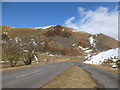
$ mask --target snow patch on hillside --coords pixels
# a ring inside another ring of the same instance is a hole
[[[87,48],[83,48],[82,46],[78,46],[79,48],[83,50],[83,51],[89,49]]]
[[[57,25],[51,25],[51,26],[39,27],[35,27],[35,29],[48,29],[48,28],[56,26]]]
[[[83,31],[79,31],[75,29],[70,30],[73,32],[81,32]]]
[[[75,43],[71,46],[75,46],[77,44]]]
[[[92,47],[95,47],[96,46],[96,42],[95,44],[96,40],[92,38],[94,37],[92,35],[89,39],[89,41]]]
[[[37,63],[39,63],[39,60],[37,56],[35,54],[34,57]]]
[[[92,64],[98,64],[96,65],[102,64],[105,60],[113,58],[111,59],[114,61],[118,61],[116,60],[120,59],[119,55],[118,57],[118,52],[120,49],[120,48],[115,48],[117,49],[113,49],[103,52],[102,52],[96,55],[92,56],[89,57],[88,60],[87,60],[83,63]],[[116,57],[116,58],[115,59],[115,57]]]
[[[85,53],[89,53],[88,54],[93,51],[91,50],[93,49],[89,49],[85,51]]]

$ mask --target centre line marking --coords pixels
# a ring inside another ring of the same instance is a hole
[[[25,74],[17,76],[15,77],[18,78],[23,77],[28,75],[36,73],[40,71],[41,70],[39,70]]]

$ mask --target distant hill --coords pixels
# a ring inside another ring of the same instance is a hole
[[[85,55],[89,53],[97,53],[103,51],[109,50],[110,49],[119,47],[118,44],[120,42],[102,33],[96,34],[92,34],[85,32],[77,32],[75,29],[68,27],[60,25],[56,25],[44,27],[26,28],[14,27],[2,25],[2,34],[1,32],[3,42],[6,43],[10,41],[8,40],[14,40],[15,42],[20,44],[21,46],[27,43],[28,44],[30,44],[31,41],[34,41],[34,44],[37,45],[37,52],[49,54],[58,55],[79,56],[84,55]]]

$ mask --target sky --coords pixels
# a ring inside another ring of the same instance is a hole
[[[103,3],[97,2],[3,2],[2,5],[2,24],[5,25],[16,27],[39,27],[53,25],[58,25],[56,24],[68,26],[74,28],[78,30],[76,31],[83,31],[94,34],[101,33],[103,33],[116,39],[118,39],[118,17],[117,6],[118,6],[117,2],[101,2]]]

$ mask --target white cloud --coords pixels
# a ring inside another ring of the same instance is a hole
[[[75,21],[75,17],[71,17],[67,20],[66,20],[65,24],[67,24],[67,25],[71,24],[74,19]]]
[[[118,39],[118,12],[116,8],[115,9],[111,11],[106,7],[99,7],[95,9],[97,10],[86,10],[85,8],[79,7],[78,6],[78,11],[80,15],[80,19],[77,21],[73,23],[73,22],[75,19],[75,17],[72,17],[65,21],[65,25],[76,29],[79,31],[83,31],[94,34],[103,33],[116,39]]]
[[[65,25],[66,25],[75,29],[80,29],[78,28],[80,27],[75,24],[71,22],[76,19],[74,18],[76,17],[70,17],[69,19],[65,21]]]
[[[85,8],[79,7],[78,6],[78,10],[80,14],[80,16],[84,16],[85,14]]]

